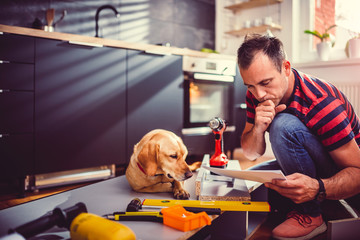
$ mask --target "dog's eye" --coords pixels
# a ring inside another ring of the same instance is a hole
[[[174,155],[170,155],[171,158],[177,159],[177,154],[172,154]]]

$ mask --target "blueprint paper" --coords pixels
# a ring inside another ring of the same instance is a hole
[[[274,179],[281,179],[286,180],[286,178],[282,172],[281,170],[231,170],[219,168],[210,167],[206,166],[201,166],[204,168],[214,173],[225,176],[235,178],[259,182],[261,183],[270,182]]]

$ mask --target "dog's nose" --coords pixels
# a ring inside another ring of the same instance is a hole
[[[185,174],[186,179],[191,178],[193,175],[194,174],[190,171],[187,171]]]

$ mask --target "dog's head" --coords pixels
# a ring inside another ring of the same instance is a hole
[[[145,138],[143,143],[137,146],[141,148],[137,157],[139,163],[144,170],[146,175],[151,176],[158,174],[163,174],[178,181],[183,181],[189,178],[193,175],[185,161],[188,153],[187,149],[182,140],[178,136],[171,132],[163,130],[158,130],[152,133],[149,138]]]

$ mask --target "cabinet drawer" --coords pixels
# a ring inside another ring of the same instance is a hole
[[[33,128],[34,102],[34,93],[30,92],[13,92],[4,92],[0,93],[0,133],[10,133],[8,134],[17,133],[28,133],[33,132]]]
[[[33,134],[25,134],[23,135],[0,135],[0,157],[1,161],[0,174],[0,179],[9,178],[13,178],[22,176],[30,174],[33,172],[34,162],[34,153]]]
[[[33,64],[11,63],[0,63],[0,89],[21,90],[34,90],[34,66]]]
[[[34,62],[34,45],[35,41],[33,37],[24,36],[11,34],[4,34],[0,35],[0,60],[7,61],[21,62],[32,63]]]

